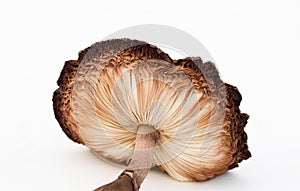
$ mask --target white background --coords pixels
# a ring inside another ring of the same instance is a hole
[[[203,183],[180,183],[157,170],[152,170],[142,185],[141,190],[187,190],[191,191],[202,190],[208,191],[227,190],[300,190],[299,182],[300,174],[300,146],[299,103],[300,93],[299,89],[300,41],[300,2],[296,0],[272,1],[187,1],[153,1],[56,1],[46,3],[39,1],[1,1],[0,8],[0,72],[1,88],[0,111],[1,122],[0,143],[1,147],[0,158],[0,190],[89,191],[116,178],[122,169],[104,162],[93,155],[83,146],[73,143],[64,135],[54,117],[52,109],[52,92],[57,88],[56,83],[65,60],[77,59],[77,52],[117,30],[134,25],[143,24],[163,24],[173,26],[183,30],[197,38],[213,55],[224,81],[236,85],[244,97],[241,106],[242,111],[248,113],[251,117],[246,128],[249,139],[249,146],[253,157],[242,163],[240,167],[214,179]]]

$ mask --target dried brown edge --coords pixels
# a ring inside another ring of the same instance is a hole
[[[79,143],[84,144],[82,139],[79,134],[74,117],[71,103],[72,95],[72,91],[73,85],[75,81],[75,78],[79,64],[88,50],[90,48],[87,48],[79,52],[78,60],[72,60],[66,61],[58,79],[57,84],[60,87],[54,91],[52,100],[53,102],[53,108],[55,116],[57,120],[63,131],[67,136],[69,138],[75,142]]]
[[[105,68],[113,67],[117,67],[123,65],[129,66],[137,61],[142,60],[154,59],[161,60],[171,63],[172,63],[172,59],[169,56],[169,55],[163,52],[157,47],[150,44],[142,44],[144,45],[139,45],[131,47],[122,51],[121,51],[112,58],[107,64]]]
[[[241,113],[240,109],[239,108],[240,102],[241,104],[242,97],[237,88],[229,84],[225,84],[226,88],[227,97],[226,102],[226,116],[225,120],[230,122],[230,123],[224,126],[225,130],[226,130],[231,133],[232,143],[232,145],[235,150],[233,154],[233,159],[232,163],[228,166],[228,170],[238,167],[238,163],[251,157],[251,153],[248,149],[247,139],[247,135],[244,129],[247,123],[247,121],[249,117],[249,115],[245,113]]]

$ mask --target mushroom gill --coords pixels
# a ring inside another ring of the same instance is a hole
[[[58,82],[59,87],[53,94],[53,104],[55,116],[66,135],[74,141],[85,145],[98,155],[119,162],[125,162],[128,166],[118,178],[113,182],[97,189],[98,190],[112,190],[118,187],[124,190],[138,190],[151,167],[158,166],[173,178],[179,181],[203,181],[214,177],[238,166],[239,162],[247,159],[251,156],[247,144],[247,136],[244,130],[249,115],[240,112],[239,107],[241,96],[237,88],[228,84],[223,83],[214,64],[210,62],[204,62],[198,57],[173,60],[166,54],[156,47],[141,41],[126,39],[116,39],[95,43],[90,47],[80,52],[78,60],[66,61]]]

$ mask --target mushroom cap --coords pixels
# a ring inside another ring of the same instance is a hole
[[[201,181],[211,178],[237,166],[239,162],[251,156],[247,144],[247,136],[244,130],[249,115],[240,112],[239,107],[242,98],[237,88],[228,84],[223,83],[214,64],[210,62],[203,63],[200,58],[188,58],[177,60],[173,60],[166,54],[156,47],[141,41],[126,39],[115,39],[96,43],[90,47],[80,52],[78,60],[66,61],[58,82],[59,88],[54,92],[53,101],[55,116],[66,135],[75,142],[81,143],[92,149],[96,154],[120,162],[127,162],[133,154],[137,129],[139,125],[150,125],[159,133],[155,150],[154,163],[176,180],[183,181]]]

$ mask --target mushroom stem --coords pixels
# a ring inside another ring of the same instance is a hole
[[[138,191],[141,184],[147,175],[150,169],[154,164],[153,160],[154,154],[154,150],[156,143],[156,141],[159,137],[159,132],[155,130],[152,126],[146,125],[139,125],[137,129],[137,134],[135,144],[135,149],[128,166],[115,181],[98,188],[95,191]]]

